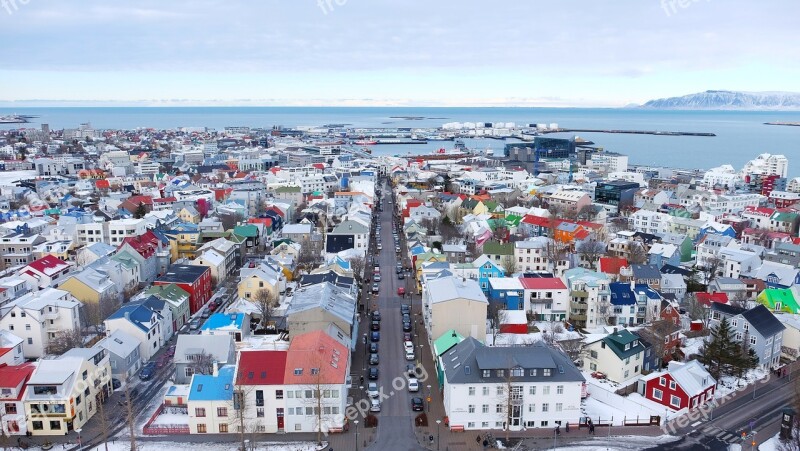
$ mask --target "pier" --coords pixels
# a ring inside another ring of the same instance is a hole
[[[544,134],[564,132],[571,133],[599,133],[622,134],[654,135],[659,136],[685,136],[708,137],[716,137],[715,133],[697,132],[667,131],[630,130],[618,130],[588,129],[556,128],[556,129],[541,130],[537,133]]]

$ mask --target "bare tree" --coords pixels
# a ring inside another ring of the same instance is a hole
[[[302,266],[303,268],[307,270],[315,265],[319,261],[319,256],[315,250],[315,247],[309,238],[303,238],[300,243],[301,247],[298,256],[298,266]]]
[[[108,451],[108,442],[110,425],[104,409],[105,409],[104,405],[107,398],[104,396],[105,392],[101,389],[96,395],[97,415],[101,429],[101,435],[105,451]]]
[[[568,355],[573,362],[579,360],[584,347],[583,338],[573,339],[563,340],[558,342],[558,346]]]
[[[582,206],[577,212],[576,219],[581,220],[592,221],[596,218],[597,214],[595,207],[592,204]]]
[[[606,251],[606,247],[605,243],[592,239],[581,242],[578,246],[576,250],[581,257],[589,262],[590,268],[595,269],[599,258],[605,255]]]
[[[209,353],[204,351],[200,353],[192,355],[191,362],[186,366],[191,369],[193,374],[198,374],[209,375],[213,374],[214,368],[215,358]]]
[[[241,451],[247,451],[246,444],[246,438],[248,434],[252,434],[256,432],[256,426],[248,422],[246,417],[247,407],[247,400],[254,390],[254,386],[242,383],[245,379],[244,375],[240,374],[234,377],[233,395],[231,399],[231,412],[233,414],[228,416],[229,420],[229,425],[236,427],[236,431],[239,436],[240,448]]]
[[[427,235],[437,235],[437,229],[439,221],[433,218],[424,218],[419,221],[420,225],[426,229]]]
[[[648,255],[645,248],[643,244],[636,241],[628,241],[628,259],[629,263],[634,264],[643,264],[648,260]]]
[[[277,300],[273,292],[267,289],[260,289],[253,296],[252,301],[255,305],[260,315],[260,325],[261,329],[265,329],[272,318],[277,304]]]
[[[509,361],[507,369],[496,370],[503,379],[502,383],[495,386],[497,403],[495,409],[498,419],[503,422],[506,442],[509,440],[512,418],[521,418],[523,387],[514,385],[515,378],[524,375],[525,370]]]
[[[619,216],[612,218],[609,222],[609,228],[612,233],[616,233],[622,231],[627,231],[631,230],[630,224],[628,218]]]
[[[724,264],[724,260],[717,256],[711,256],[705,260],[702,270],[705,277],[704,284],[707,285],[711,283],[718,275]]]
[[[508,313],[503,307],[500,303],[491,303],[488,310],[492,329],[493,331],[493,340],[492,345],[495,345],[497,336],[500,330],[500,326],[507,321]]]
[[[708,321],[708,310],[697,298],[696,293],[688,293],[684,301],[684,307],[691,320],[695,321],[699,320],[703,321],[706,326]]]
[[[740,308],[747,308],[748,304],[748,296],[742,291],[738,292],[730,299],[729,304],[732,306]]]
[[[359,284],[363,282],[365,273],[366,265],[366,258],[362,255],[352,257],[348,260],[354,277]]]
[[[84,346],[82,334],[79,328],[69,329],[56,332],[54,337],[49,340],[47,349],[48,354],[60,355],[74,348],[83,348]]]
[[[501,266],[505,273],[505,277],[510,277],[517,272],[518,266],[514,256],[507,255],[503,258],[501,262]]]

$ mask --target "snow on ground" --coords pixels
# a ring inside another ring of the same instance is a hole
[[[753,389],[752,385],[754,382],[761,381],[769,375],[768,371],[759,368],[748,371],[741,379],[729,376],[721,377],[718,383],[715,395],[718,399],[739,389],[744,390]]]
[[[696,354],[698,354],[700,349],[703,344],[705,337],[696,337],[694,338],[689,338],[685,339],[682,347],[682,351],[686,357]]]
[[[165,450],[184,451],[239,451],[242,447],[237,443],[223,443],[181,442],[177,441],[173,442],[149,442],[137,441],[137,450],[144,451],[161,451]],[[314,442],[276,442],[251,445],[253,451],[314,451],[328,447],[318,448]],[[130,443],[126,441],[118,441],[113,443],[107,443],[108,451],[130,451]],[[105,445],[101,445],[92,449],[91,451],[105,451]]]
[[[37,177],[37,172],[34,170],[28,170],[24,171],[14,171],[0,172],[0,186],[7,186],[12,185],[16,182],[20,180],[30,179]]]
[[[666,435],[656,437],[634,436],[622,436],[602,437],[599,436],[594,439],[570,444],[569,446],[559,447],[556,449],[564,451],[605,451],[612,449],[616,451],[623,450],[639,450],[673,442],[679,440],[679,437]],[[613,448],[608,447],[613,444]]]
[[[561,341],[581,339],[583,336],[579,332],[566,330],[561,323],[539,322],[532,323],[540,331],[526,334],[513,334],[509,333],[497,334],[496,340],[492,333],[487,333],[486,343],[493,343],[492,346],[508,346],[524,344],[530,344],[544,340],[544,332],[550,334],[554,324],[561,326],[561,330],[555,334],[555,341]]]
[[[189,425],[189,418],[188,413],[186,408],[171,407],[167,406],[158,417],[154,420],[153,425],[166,425],[170,426],[175,425]]]
[[[779,434],[777,434],[766,441],[758,446],[758,451],[777,451],[781,449],[780,446],[781,444],[779,438]]]

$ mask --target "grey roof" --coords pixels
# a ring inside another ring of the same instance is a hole
[[[585,380],[581,373],[565,354],[540,342],[532,346],[518,347],[485,347],[473,337],[468,337],[441,356],[443,362],[445,376],[448,383],[502,383],[508,380],[510,369],[521,368],[525,370],[522,376],[514,376],[512,380],[520,382],[581,382]],[[544,376],[543,369],[551,369],[551,376]],[[490,376],[483,377],[483,370],[490,370]],[[497,370],[505,370],[505,376],[498,376]],[[536,376],[531,375],[530,369],[537,369]]]
[[[233,336],[228,334],[222,334],[220,335],[179,335],[176,344],[175,363],[188,363],[187,356],[199,354],[203,352],[210,355],[220,364],[229,363],[234,363],[235,356]]]
[[[634,279],[650,279],[661,280],[661,274],[657,266],[653,265],[646,265],[632,264],[631,268],[633,272]]]
[[[759,305],[741,314],[746,320],[764,337],[770,337],[784,330],[785,326],[763,305]]]
[[[350,324],[354,323],[355,304],[355,300],[347,291],[328,282],[324,282],[312,285],[298,289],[295,293],[286,313],[287,317],[309,309],[317,308],[321,308],[340,318]]]
[[[427,289],[429,296],[430,302],[434,303],[445,302],[461,298],[489,304],[477,281],[470,279],[465,279],[457,277],[448,277],[429,281]]]
[[[136,338],[128,334],[122,330],[118,329],[108,336],[99,341],[95,346],[99,346],[107,350],[114,355],[125,358],[134,352],[138,348],[140,341]]]

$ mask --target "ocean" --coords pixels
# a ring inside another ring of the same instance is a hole
[[[448,122],[476,122],[555,123],[564,128],[647,130],[715,133],[715,137],[668,136],[581,133],[577,134],[608,150],[627,154],[631,163],[687,168],[709,168],[728,163],[738,169],[748,160],[761,153],[783,154],[790,158],[790,176],[800,176],[800,167],[796,162],[800,156],[800,127],[768,126],[764,122],[780,121],[800,122],[800,112],[691,111],[585,108],[507,108],[341,107],[76,107],[48,108],[0,108],[0,115],[15,114],[40,116],[28,124],[0,125],[0,129],[39,127],[41,123],[48,123],[52,129],[75,128],[81,123],[90,122],[96,129],[172,128],[187,126],[207,127],[220,130],[226,126],[272,127],[277,124],[286,127],[340,123],[354,126],[395,127],[436,127]],[[373,147],[376,154],[392,154],[425,153],[442,147],[451,148],[453,142],[432,142],[425,145],[382,145]],[[468,147],[480,149],[492,148],[498,154],[505,142],[491,139],[467,140]],[[397,117],[424,117],[420,120],[401,119]]]

